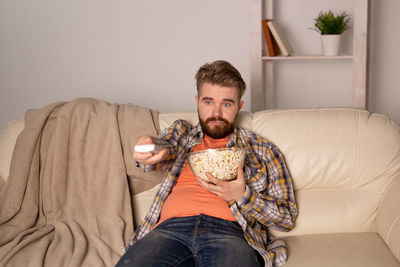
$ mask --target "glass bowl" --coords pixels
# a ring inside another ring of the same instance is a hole
[[[208,172],[212,175],[218,179],[228,181],[236,179],[237,175],[237,170],[239,165],[244,164],[245,154],[245,149],[237,148],[225,148],[221,149],[211,149],[189,153],[189,159],[188,157],[189,164],[195,176],[196,176],[208,182],[208,178],[205,173]]]

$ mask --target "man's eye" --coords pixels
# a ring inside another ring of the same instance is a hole
[[[211,101],[206,101],[204,102],[206,105],[210,105],[211,103]]]
[[[231,107],[231,103],[224,103],[223,106],[227,108]]]

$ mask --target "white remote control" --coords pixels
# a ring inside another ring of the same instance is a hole
[[[163,146],[155,144],[146,144],[142,145],[136,145],[134,149],[135,149],[136,152],[140,152],[144,153],[149,152],[153,152],[157,153],[161,151],[163,148]]]

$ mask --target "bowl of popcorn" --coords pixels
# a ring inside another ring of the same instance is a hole
[[[189,159],[188,157],[189,164],[195,176],[196,176],[208,182],[208,177],[206,176],[206,172],[209,172],[210,174],[218,179],[228,181],[236,179],[237,175],[237,170],[239,165],[244,164],[245,154],[245,149],[235,148],[225,148],[221,149],[211,149],[189,153]]]

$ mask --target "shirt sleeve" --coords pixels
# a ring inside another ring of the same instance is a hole
[[[152,165],[145,165],[138,162],[138,166],[142,171],[147,172],[157,170],[164,170],[169,168],[173,163],[176,157],[177,148],[182,137],[182,133],[188,130],[189,124],[182,120],[176,120],[170,127],[165,129],[155,138],[153,138],[154,143],[161,145],[168,149],[169,155],[166,160],[160,162],[160,163]]]
[[[270,144],[267,146],[255,147],[258,155],[254,155],[254,159],[252,159],[249,167],[245,171],[247,178],[245,193],[237,203],[239,210],[263,225],[281,231],[290,231],[294,226],[294,222],[297,215],[297,207],[293,191],[293,186],[291,178],[282,154],[276,146]]]

